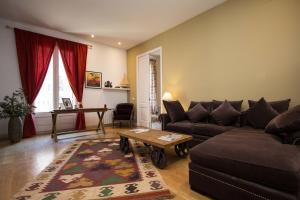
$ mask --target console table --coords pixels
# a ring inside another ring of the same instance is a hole
[[[101,129],[104,135],[105,133],[105,129],[103,123],[103,119],[104,113],[108,110],[105,104],[104,108],[85,108],[71,109],[67,109],[55,110],[51,111],[52,119],[52,129],[51,138],[53,138],[56,143],[58,141],[57,136],[60,135],[69,134],[77,132],[81,132],[95,130],[98,132]],[[74,113],[78,113],[81,112],[96,112],[98,116],[99,121],[96,129],[84,130],[77,130],[71,131],[57,132],[56,127],[57,116],[60,114],[67,114]]]

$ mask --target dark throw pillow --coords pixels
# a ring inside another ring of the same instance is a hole
[[[198,103],[198,104],[194,106],[190,109],[188,111],[186,114],[190,121],[196,123],[194,122],[199,122],[204,120],[208,117],[209,113],[207,110],[207,109],[204,108],[201,103]]]
[[[189,111],[191,109],[196,105],[200,103],[209,113],[211,111],[212,103],[212,101],[206,102],[201,102],[191,101],[190,105],[188,109]]]
[[[279,115],[269,122],[265,129],[265,132],[270,133],[276,134],[283,133],[288,133],[293,132],[300,131],[300,105],[297,106]]]
[[[226,126],[231,125],[236,122],[241,113],[234,108],[226,99],[219,107],[212,111],[211,115],[214,120],[215,120],[217,124]]]
[[[182,106],[179,101],[163,101],[163,103],[168,114],[170,118],[173,123],[178,121],[182,121],[186,119],[185,111],[184,110]]]
[[[264,98],[261,98],[258,102],[251,107],[249,109],[247,112],[247,121],[249,124],[255,128],[264,129],[269,122],[275,117],[278,115],[278,112],[274,109],[272,107],[269,103],[266,102]]]
[[[291,99],[284,99],[286,100],[274,101],[268,102],[272,107],[273,108],[279,113],[282,113],[288,110]],[[249,107],[251,107],[257,103],[257,101],[249,100],[248,99]]]
[[[240,101],[228,101],[237,111],[241,112],[241,108],[242,106],[243,100],[238,100]],[[213,110],[220,106],[224,101],[213,100],[212,107]]]

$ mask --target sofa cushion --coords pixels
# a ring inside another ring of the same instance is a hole
[[[227,126],[222,126],[214,124],[206,123],[195,123],[193,129],[193,134],[196,135],[200,135],[212,137],[218,135],[234,128],[235,127]]]
[[[221,125],[226,126],[234,124],[237,120],[241,113],[234,108],[226,99],[221,105],[211,112],[211,115],[218,125]]]
[[[293,132],[300,131],[300,105],[297,106],[279,115],[269,122],[270,123],[266,126],[265,131],[268,133],[273,133],[275,134],[282,133],[286,132],[287,133]]]
[[[193,123],[187,120],[183,120],[185,121],[181,121],[172,123],[168,123],[166,126],[166,130],[174,132],[190,134],[193,134],[194,130],[194,128]]]
[[[230,175],[239,178],[283,191],[295,193],[299,190],[300,177],[299,173],[300,169],[300,149],[293,145],[288,145],[282,144],[277,136],[258,132],[249,132],[242,130],[238,133],[236,129],[233,131],[226,131],[228,132],[216,136],[192,148],[190,152],[190,156],[192,163]]]
[[[212,137],[219,134],[223,133],[233,128],[234,127],[226,126],[220,126],[215,124],[203,123],[193,123],[187,120],[184,120],[186,121],[182,121],[173,123],[168,123],[166,127],[166,130],[174,132],[184,133],[192,135],[207,136]]]
[[[273,108],[279,113],[282,113],[288,110],[291,99],[284,99],[286,100],[274,101],[268,102],[272,107]],[[249,107],[251,107],[257,103],[257,101],[249,100],[248,101]]]
[[[196,105],[192,108],[187,111],[186,114],[190,121],[195,122],[199,122],[204,120],[208,117],[209,113],[208,113],[207,109],[206,109],[202,106],[203,105],[199,103],[199,104]]]
[[[275,117],[278,115],[278,112],[272,108],[272,106],[268,103],[266,102],[264,98],[261,98],[256,104],[249,108],[249,109],[247,112],[247,122],[254,127],[264,129],[269,122]]]
[[[188,109],[189,111],[191,109],[196,105],[200,103],[206,110],[210,112],[211,110],[212,105],[212,101],[206,101],[208,102],[204,101],[199,102],[195,101],[191,101],[190,105]]]
[[[240,101],[228,101],[236,110],[241,112],[241,108],[242,106],[243,100],[238,100]],[[212,106],[212,110],[213,110],[220,106],[224,101],[213,100]]]
[[[163,101],[163,103],[168,114],[172,122],[175,122],[185,120],[186,118],[185,112],[182,106],[179,101]]]

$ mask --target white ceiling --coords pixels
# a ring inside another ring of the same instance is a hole
[[[73,34],[111,46],[127,49],[134,46],[187,20],[211,8],[224,2],[226,0],[0,0],[0,17],[52,29],[71,34]],[[96,35],[93,39],[89,36],[92,34]],[[121,47],[116,43],[122,42]]]

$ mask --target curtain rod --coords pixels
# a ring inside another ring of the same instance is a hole
[[[16,28],[8,25],[7,25],[6,24],[5,28],[9,29],[13,29]],[[92,50],[93,46],[89,44],[86,44],[90,50],[91,48]]]

